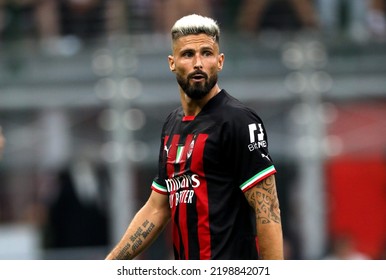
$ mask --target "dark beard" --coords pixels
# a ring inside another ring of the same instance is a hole
[[[218,78],[217,74],[211,76],[208,80],[208,76],[204,73],[199,71],[188,75],[187,79],[185,79],[177,73],[176,78],[179,85],[186,94],[189,97],[194,100],[199,100],[206,96],[215,85],[216,85]],[[200,83],[195,83],[192,85],[189,84],[190,78],[196,74],[200,74],[204,76],[205,78],[205,82],[203,85]]]

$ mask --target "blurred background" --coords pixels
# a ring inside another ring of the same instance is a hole
[[[103,259],[122,234],[134,214],[150,195],[150,185],[157,171],[159,140],[162,124],[169,111],[180,105],[175,78],[168,68],[167,57],[170,52],[169,29],[176,19],[188,13],[197,13],[215,18],[222,29],[221,47],[226,57],[224,70],[220,75],[220,86],[242,101],[255,108],[264,121],[268,131],[270,150],[276,166],[278,191],[281,204],[286,256],[290,259],[386,259],[386,2],[382,0],[156,0],[0,0],[0,124],[2,135],[0,141],[0,259]],[[166,228],[165,233],[140,257],[144,259],[172,259],[170,229]]]

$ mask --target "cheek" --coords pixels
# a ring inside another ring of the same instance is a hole
[[[221,69],[221,65],[220,61],[214,58],[207,60],[205,64],[204,63],[204,68],[207,68],[211,73],[216,72],[217,72]]]
[[[187,75],[189,72],[188,67],[185,65],[178,64],[180,65],[176,65],[175,68],[175,72],[182,76],[187,76]]]
[[[218,74],[216,73],[220,71],[220,70],[219,66],[216,64],[212,64],[212,65],[208,70],[208,74],[212,75],[214,74]]]

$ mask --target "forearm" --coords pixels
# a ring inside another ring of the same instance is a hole
[[[258,237],[259,251],[260,259],[267,260],[284,260],[283,243],[282,228],[280,223],[276,223],[274,224],[262,224],[258,226]]]
[[[169,215],[152,209],[145,205],[136,215],[128,227],[125,233],[121,239],[111,252],[110,252],[106,258],[110,260],[115,259],[133,259],[139,255],[143,251],[154,241],[162,230],[163,230],[169,219]]]

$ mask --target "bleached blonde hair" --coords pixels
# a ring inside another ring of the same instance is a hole
[[[216,42],[219,43],[220,37],[220,29],[217,23],[214,19],[195,14],[191,14],[183,17],[176,21],[174,25],[171,29],[171,34],[173,42],[179,38],[185,36],[190,35],[205,34],[211,37],[213,37]]]

